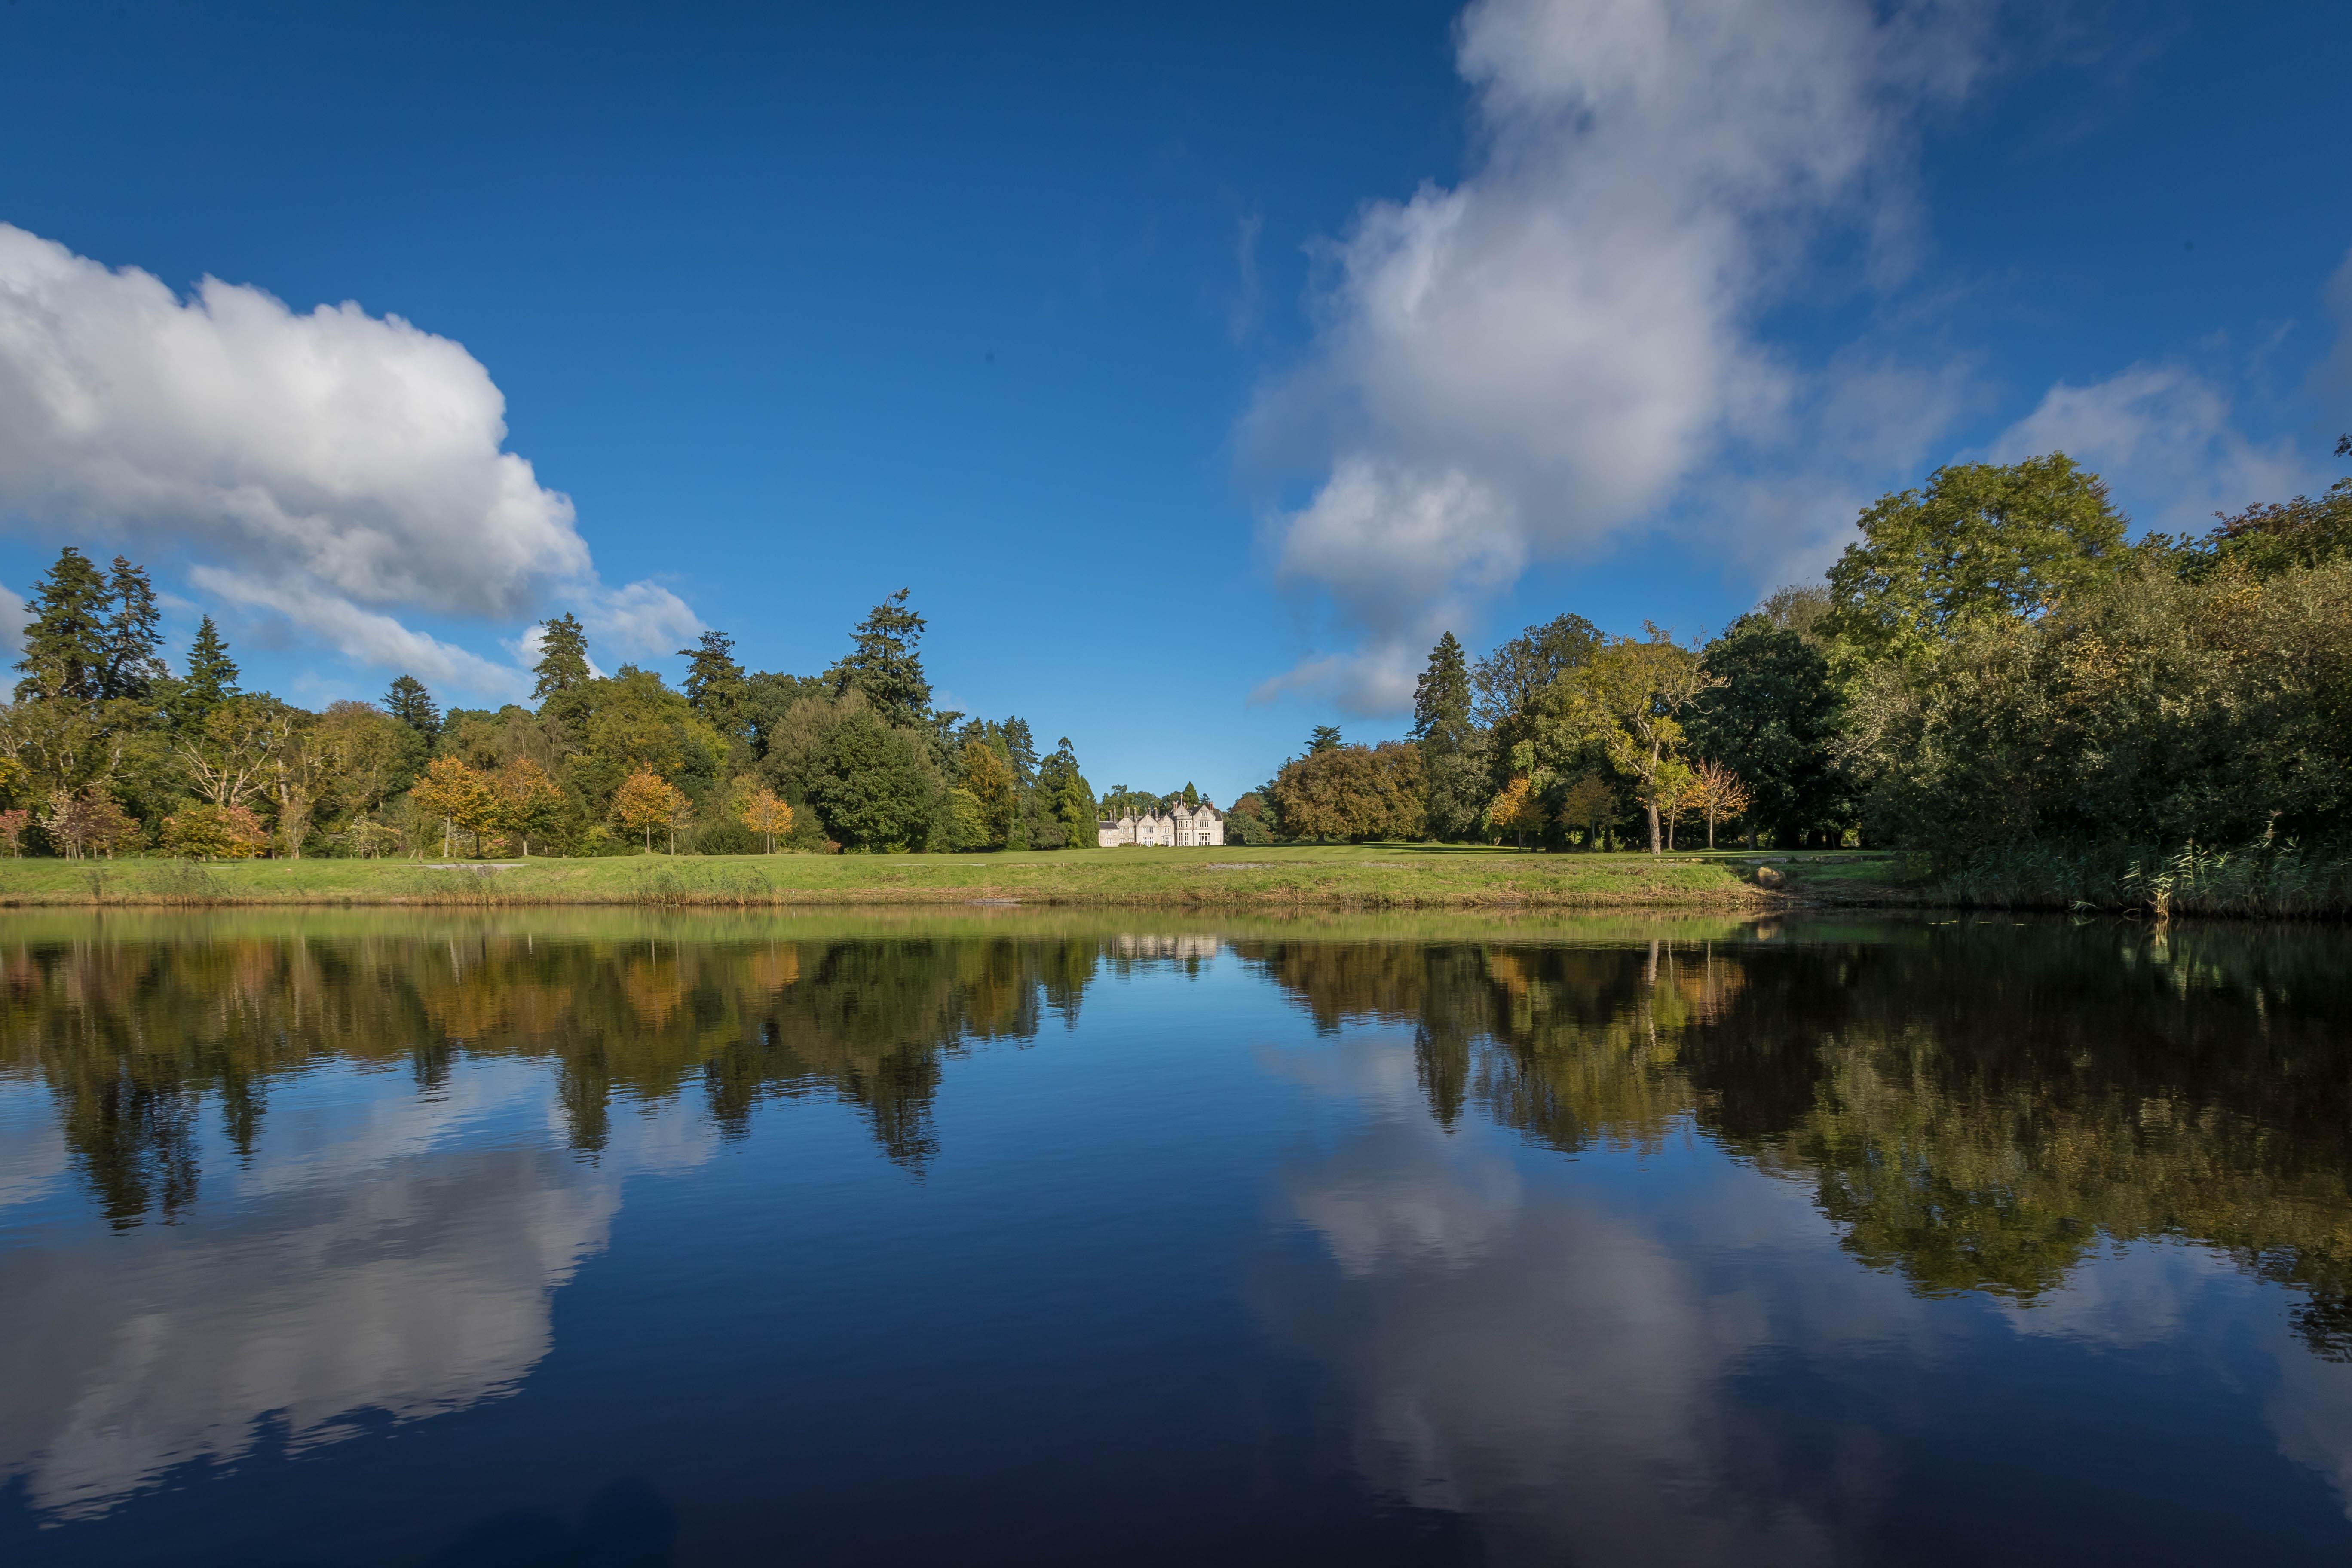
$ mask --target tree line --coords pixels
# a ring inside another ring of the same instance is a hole
[[[725,632],[708,631],[691,649],[682,689],[632,664],[597,674],[584,627],[569,613],[540,625],[530,702],[444,711],[423,682],[403,674],[378,702],[337,701],[316,712],[241,686],[239,669],[215,622],[204,618],[178,675],[163,660],[156,596],[145,571],[120,556],[105,570],[69,546],[34,590],[14,702],[0,707],[0,850],[77,858],[158,852],[192,858],[650,852],[892,851],[1096,847],[1097,800],[1066,737],[1041,757],[1027,721],[981,719],[936,708],[919,653],[926,623],[901,589],[853,627],[847,652],[819,676],[746,670]]]
[[[2055,452],[2011,465],[1955,464],[1864,510],[1857,538],[1821,582],[1783,588],[1703,645],[1685,645],[1653,625],[1638,637],[1611,637],[1574,614],[1527,629],[1474,662],[1451,631],[1440,638],[1420,677],[1408,739],[1349,745],[1328,726],[1230,814],[1228,841],[1418,839],[1655,852],[1731,835],[1753,848],[1874,844],[1928,850],[1948,863],[2050,843],[2273,847],[2340,839],[2352,802],[2352,478],[2318,497],[2250,507],[2199,535],[2132,539],[2100,477]]]

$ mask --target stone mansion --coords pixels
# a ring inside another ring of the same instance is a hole
[[[1222,815],[1205,799],[1195,807],[1179,802],[1165,816],[1156,810],[1139,817],[1127,814],[1116,822],[1098,822],[1098,845],[1103,847],[1131,846],[1189,847],[1223,846],[1223,827]]]

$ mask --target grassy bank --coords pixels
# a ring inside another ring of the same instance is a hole
[[[1785,891],[1868,879],[1862,857],[1775,858],[1782,891],[1759,885],[1759,865],[1745,856],[1545,855],[1475,847],[1381,845],[1330,847],[1151,849],[964,856],[538,858],[493,869],[439,867],[407,861],[316,860],[198,864],[163,860],[0,860],[0,906],[341,905],[626,905],[643,907],[757,907],[965,904],[998,900],[1024,904],[1212,908],[1464,910],[1655,908],[1756,909],[1783,900]]]

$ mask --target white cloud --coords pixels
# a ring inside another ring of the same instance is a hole
[[[2202,532],[2216,511],[2235,511],[2254,501],[2284,500],[2320,480],[2286,438],[2258,446],[2235,428],[2230,398],[2210,380],[2179,365],[2137,364],[2103,382],[2079,386],[2061,382],[2050,389],[2034,411],[1996,437],[1986,456],[2005,463],[2031,455],[2062,450],[2106,479],[2118,501],[2142,524],[2170,531]]]
[[[13,658],[22,652],[23,631],[28,618],[23,598],[0,584],[0,651]]]
[[[400,625],[396,612],[513,620],[555,599],[607,606],[620,636],[653,619],[670,626],[694,619],[677,596],[650,584],[603,589],[567,497],[541,486],[527,459],[505,450],[504,395],[460,344],[349,302],[298,314],[263,290],[205,278],[187,300],[138,268],[113,270],[25,230],[0,224],[0,509],[79,536],[180,546],[200,563],[207,588],[242,605],[271,608],[350,657],[499,694],[513,689],[513,672]]]
[[[530,684],[522,668],[501,665],[406,626],[391,616],[366,610],[298,578],[289,582],[269,582],[222,568],[198,566],[189,573],[191,582],[202,590],[243,607],[274,612],[356,661],[415,675],[431,686],[453,685],[493,696],[518,697]]]
[[[593,644],[626,654],[666,658],[688,644],[705,628],[689,606],[673,592],[652,582],[639,581],[617,589],[599,589],[583,596],[579,608]]]
[[[1911,123],[1922,105],[1958,95],[1981,67],[1983,6],[1873,5],[1863,0],[1476,0],[1460,23],[1459,68],[1475,88],[1486,158],[1462,184],[1370,205],[1328,255],[1332,277],[1309,363],[1259,399],[1245,432],[1264,452],[1310,446],[1328,476],[1305,508],[1279,520],[1278,569],[1287,582],[1318,586],[1362,643],[1359,653],[1318,667],[1357,709],[1394,708],[1407,690],[1388,672],[1421,652],[1437,622],[1509,583],[1528,561],[1591,546],[1668,506],[1703,465],[1741,439],[1798,445],[1824,411],[1815,383],[1758,338],[1754,318],[1795,273],[1825,223],[1853,219],[1888,258],[1901,252]]]

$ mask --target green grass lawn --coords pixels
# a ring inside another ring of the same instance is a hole
[[[0,905],[238,903],[759,905],[956,904],[1002,900],[1024,904],[1471,909],[1534,907],[1756,906],[1776,899],[1757,882],[1757,857],[1729,851],[1668,856],[1550,854],[1479,847],[1398,844],[1339,847],[1149,848],[982,855],[537,858],[497,870],[445,868],[407,860],[308,859],[198,864],[162,859],[0,860]],[[1851,854],[1769,857],[1791,891],[1875,872],[1884,886],[1892,860]]]

